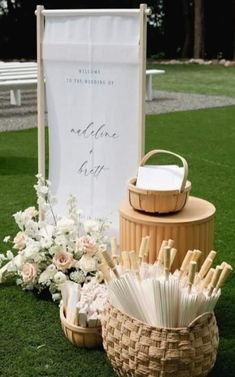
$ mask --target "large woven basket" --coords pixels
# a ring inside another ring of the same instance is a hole
[[[219,340],[218,328],[215,317],[213,313],[205,313],[192,322],[187,328],[156,328],[141,322],[123,313],[108,303],[106,307],[102,320],[102,324],[103,346],[112,365],[118,376],[143,377],[206,377],[214,364],[216,359]]]
[[[191,188],[191,182],[187,180],[188,172],[188,165],[185,159],[179,155],[169,151],[163,150],[152,150],[144,156],[140,163],[140,166],[144,166],[148,159],[155,154],[163,153],[172,155],[180,159],[183,165],[184,171],[184,175],[180,190],[163,191],[157,190],[146,190],[136,187],[137,178],[131,178],[128,182],[129,201],[131,206],[136,210],[143,211],[149,213],[166,213],[177,212],[183,209],[188,199]]]
[[[60,315],[61,325],[65,335],[72,344],[78,347],[91,348],[97,348],[102,347],[102,336],[101,331],[102,333],[101,327],[91,328],[84,328],[79,326],[71,325],[66,319],[64,313],[64,308],[62,304],[60,307]]]

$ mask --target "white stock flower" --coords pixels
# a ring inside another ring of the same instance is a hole
[[[16,212],[13,216],[17,225],[18,225],[21,230],[23,230],[24,226],[28,219],[27,215],[26,215],[21,211],[17,211],[19,212]]]
[[[61,284],[63,283],[67,280],[66,276],[63,272],[59,271],[54,275],[54,282],[57,284]]]
[[[52,294],[52,297],[53,301],[57,302],[61,300],[61,294],[59,293],[56,293]]]
[[[29,237],[38,238],[39,228],[39,227],[38,223],[30,219],[31,220],[26,221],[25,226],[25,232]]]
[[[40,187],[39,192],[39,193],[44,195],[48,194],[49,189],[48,188],[46,185],[44,185]]]
[[[29,260],[33,260],[37,263],[45,259],[45,254],[41,252],[40,253],[41,247],[40,242],[30,239],[29,243],[28,241],[26,247],[24,250],[24,254],[25,258]]]
[[[65,234],[60,234],[56,236],[54,240],[55,244],[58,248],[59,245],[61,247],[62,245],[65,249],[67,243],[67,239]]]
[[[7,259],[5,255],[1,253],[0,256],[0,267],[2,263],[2,262],[6,260]]]
[[[98,253],[96,253],[100,244],[104,243],[104,238],[105,222],[100,219],[88,219],[81,216],[82,212],[77,207],[77,202],[75,196],[70,196],[68,200],[68,216],[59,216],[53,212],[53,204],[55,200],[50,191],[50,182],[45,180],[41,175],[37,175],[37,183],[34,187],[37,195],[37,202],[44,213],[43,220],[39,220],[37,209],[33,206],[17,212],[13,215],[18,226],[19,230],[14,239],[12,250],[17,249],[18,252],[15,258],[10,250],[7,251],[6,255],[0,254],[0,265],[6,263],[10,259],[9,270],[16,272],[17,284],[21,285],[23,289],[31,289],[35,288],[41,290],[48,287],[54,301],[58,301],[61,297],[59,293],[62,284],[69,280],[80,284],[90,281],[89,272],[96,276],[96,281],[102,281],[102,273],[97,273],[98,267]],[[7,235],[3,242],[7,242],[11,239]]]
[[[99,229],[99,223],[97,221],[93,220],[86,220],[88,221],[84,222],[84,228],[85,232],[90,234],[98,231]]]
[[[46,237],[52,238],[55,232],[55,226],[54,226],[50,224],[44,223],[46,222],[42,222],[40,223],[39,234],[42,237],[48,238]]]
[[[7,243],[10,239],[12,237],[8,236],[5,236],[3,240],[4,243]]]
[[[23,266],[25,262],[25,259],[23,255],[19,253],[14,259],[14,262],[18,270],[22,270]]]
[[[10,272],[16,272],[17,270],[17,268],[14,262],[14,261],[11,260],[7,265],[7,271]]]
[[[7,250],[6,255],[8,260],[12,260],[14,257],[14,256],[11,250]]]
[[[24,214],[30,218],[30,219],[36,217],[38,214],[38,212],[34,206],[31,206],[24,210]]]
[[[42,237],[40,240],[41,247],[44,249],[48,249],[52,246],[53,242],[53,239],[50,237]]]
[[[62,217],[62,218],[58,220],[57,225],[57,231],[60,233],[69,233],[73,231],[74,231],[74,220],[68,218]]]

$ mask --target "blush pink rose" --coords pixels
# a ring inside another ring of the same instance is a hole
[[[30,263],[26,263],[23,265],[22,272],[22,278],[24,283],[34,283],[37,275],[37,269],[35,264]]]
[[[19,231],[15,237],[13,241],[14,243],[14,248],[20,250],[24,249],[26,245],[27,236],[26,235],[24,232]]]
[[[75,261],[73,258],[72,254],[69,253],[65,251],[62,250],[57,252],[56,253],[53,258],[53,262],[57,269],[64,272],[65,271],[74,266]]]
[[[91,236],[87,235],[79,238],[77,242],[77,248],[81,250],[85,253],[93,254],[97,249],[96,243],[94,241]]]

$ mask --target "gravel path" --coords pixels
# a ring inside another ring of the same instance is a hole
[[[158,114],[179,111],[199,109],[235,105],[235,98],[216,96],[212,96],[193,94],[188,94],[175,92],[155,91],[153,101],[149,102],[146,102],[146,114]],[[22,92],[22,104],[20,107],[10,105],[9,92],[0,92],[0,132],[6,131],[23,129],[37,127],[36,91],[34,90],[26,90]]]

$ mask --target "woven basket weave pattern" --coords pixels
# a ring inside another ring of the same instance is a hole
[[[142,190],[136,188],[136,178],[131,178],[128,182],[129,204],[136,210],[137,210],[149,213],[172,213],[177,212],[183,209],[186,204],[189,197],[191,187],[191,183],[187,180],[187,185],[183,192],[165,191],[165,192],[149,190]]]
[[[121,312],[110,304],[106,306],[102,322],[103,345],[108,357],[111,362],[114,369],[119,376],[152,377],[202,377],[206,376],[212,368],[215,362],[219,340],[218,328],[214,314],[209,313],[190,328],[173,329],[155,328],[139,321]]]

